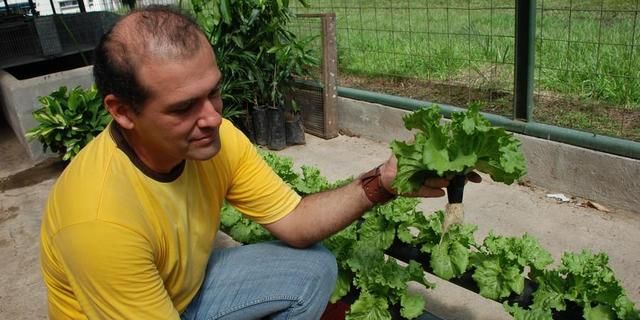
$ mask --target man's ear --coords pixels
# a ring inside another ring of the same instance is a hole
[[[132,107],[125,103],[113,94],[108,94],[104,99],[104,104],[108,111],[111,115],[114,120],[123,128],[129,130],[134,128],[134,122],[133,120],[135,116]]]

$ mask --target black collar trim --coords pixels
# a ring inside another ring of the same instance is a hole
[[[166,183],[175,181],[183,173],[186,161],[184,160],[177,165],[168,173],[159,173],[146,166],[133,150],[124,137],[121,131],[122,130],[118,124],[114,121],[112,121],[110,127],[110,134],[119,149],[123,151],[134,165],[147,176],[157,181]]]

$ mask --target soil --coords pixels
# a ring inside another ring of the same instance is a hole
[[[0,179],[0,192],[13,189],[21,188],[34,185],[46,180],[57,177],[62,171],[66,165],[66,163],[55,159],[49,159],[40,163],[33,167]]]
[[[482,103],[481,107],[483,111],[510,117],[512,116],[513,93],[508,90],[497,89],[492,86],[470,88],[469,84],[479,83],[478,79],[460,79],[454,78],[450,81],[428,81],[411,78],[383,76],[367,76],[342,73],[339,80],[339,86],[362,89],[436,103],[457,106],[463,106],[476,101]],[[534,95],[534,117],[537,122],[545,123],[638,141],[640,141],[640,109],[636,107],[625,107],[574,97],[562,96],[556,93],[540,91]]]

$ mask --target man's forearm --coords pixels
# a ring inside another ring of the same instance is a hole
[[[395,157],[391,157],[387,162],[377,168],[366,173],[349,184],[337,189],[311,195],[304,198],[292,212],[280,220],[265,226],[271,233],[281,240],[294,247],[306,247],[324,239],[344,228],[360,217],[364,212],[372,207],[376,203],[383,203],[394,197],[396,193],[392,191],[392,182],[396,175],[397,162]],[[442,197],[445,193],[444,188],[448,187],[449,181],[445,178],[428,178],[418,190],[402,195],[417,197]],[[471,181],[480,182],[481,178],[477,174],[471,173]]]
[[[372,202],[368,199],[362,187],[361,179],[356,179],[347,185],[336,189],[314,194],[304,197],[295,209],[289,215],[275,223],[264,226],[281,240],[294,247],[305,247],[320,241],[344,228],[357,219],[367,210],[373,206]]]

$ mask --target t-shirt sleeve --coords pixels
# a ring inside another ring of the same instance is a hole
[[[301,197],[276,174],[261,157],[256,148],[239,130],[234,127],[229,131],[234,131],[234,139],[223,140],[223,143],[233,141],[237,157],[234,162],[235,167],[232,171],[231,185],[226,196],[227,201],[231,204],[248,218],[260,224],[268,224],[276,221],[293,211],[300,201]]]
[[[165,289],[154,262],[153,254],[147,240],[141,235],[123,226],[98,220],[69,226],[58,232],[52,239],[52,243],[64,266],[66,275],[83,312],[91,319],[129,319],[133,317],[137,319],[179,319],[179,315]]]

